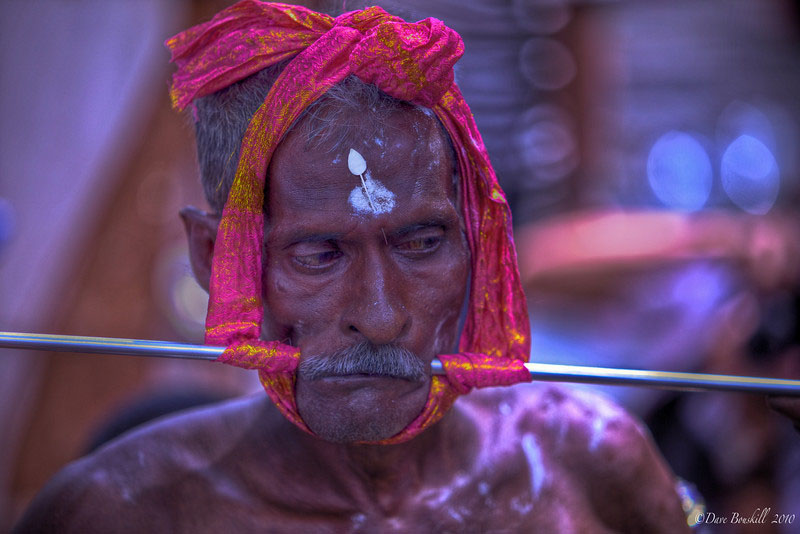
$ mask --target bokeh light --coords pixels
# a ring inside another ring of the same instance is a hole
[[[12,205],[7,199],[0,197],[0,254],[4,250],[6,243],[10,241],[13,234],[14,234],[15,220],[16,219],[14,209]]]
[[[512,0],[511,8],[516,24],[534,34],[544,35],[556,33],[565,27],[571,18],[571,7],[566,0]]]
[[[712,167],[708,154],[700,142],[690,134],[678,131],[670,131],[658,139],[650,150],[647,162],[647,174],[650,185],[657,198],[666,206],[672,209],[687,211],[695,211],[703,207],[708,200],[712,185]]]
[[[720,172],[723,189],[732,201],[743,210],[753,214],[762,215],[768,212],[776,202],[780,185],[780,175],[777,162],[772,152],[762,141],[748,134],[744,134],[735,139],[727,148],[722,156]]]
[[[562,179],[575,169],[577,162],[577,148],[568,115],[558,107],[550,105],[540,105],[526,111],[521,118],[521,124],[520,133],[517,140],[522,161],[531,172],[531,179],[541,184],[555,182]]]
[[[520,52],[520,69],[523,75],[533,87],[542,90],[555,90],[563,88],[573,80],[577,72],[576,62],[572,54],[565,45],[553,39],[536,37],[528,40],[524,43]]]

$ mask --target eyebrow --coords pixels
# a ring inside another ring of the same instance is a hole
[[[342,233],[314,233],[313,231],[299,230],[283,240],[289,246],[290,246],[300,243],[319,243],[339,240],[345,235]]]
[[[450,221],[446,218],[434,218],[421,222],[412,224],[401,228],[392,232],[390,236],[394,238],[401,238],[413,233],[430,228],[439,227],[445,228],[450,225]]]
[[[285,246],[293,246],[300,243],[322,243],[332,241],[338,241],[344,238],[345,233],[341,232],[330,232],[318,233],[310,229],[300,229],[281,239]],[[387,235],[395,239],[399,239],[419,231],[429,228],[439,227],[446,228],[453,223],[448,217],[433,217],[433,218],[402,227],[390,233],[387,231]]]

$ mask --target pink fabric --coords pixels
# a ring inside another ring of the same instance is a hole
[[[472,270],[468,315],[459,343],[459,355],[440,355],[448,375],[433,377],[425,409],[403,432],[381,443],[397,443],[411,438],[441,418],[457,396],[473,388],[530,381],[530,374],[519,371],[529,352],[529,328],[525,299],[520,285],[511,230],[510,212],[470,111],[453,80],[452,67],[464,51],[460,36],[435,18],[409,24],[377,7],[347,13],[335,19],[298,6],[244,0],[218,14],[213,20],[190,29],[167,41],[177,67],[171,94],[175,106],[182,109],[194,99],[212,93],[277,62],[293,57],[252,119],[243,140],[237,172],[218,230],[212,271],[206,343],[229,346],[220,361],[258,370],[263,386],[284,415],[304,430],[309,430],[298,413],[294,397],[294,370],[300,357],[298,349],[280,343],[259,341],[263,313],[262,286],[263,199],[266,171],[273,152],[285,132],[309,104],[352,73],[397,98],[433,109],[454,143],[461,175],[462,202]]]
[[[524,362],[517,359],[509,359],[499,360],[495,358],[488,358],[483,354],[461,353],[460,354],[440,355],[439,357],[442,362],[449,384],[460,394],[466,394],[473,388],[478,387],[505,386],[532,380],[530,373],[524,366]]]
[[[300,351],[294,348],[274,341],[250,340],[246,341],[233,341],[217,359],[220,363],[226,363],[247,369],[260,370],[270,374],[283,373],[290,374],[295,371],[299,363]]]

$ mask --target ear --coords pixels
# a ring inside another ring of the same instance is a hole
[[[208,213],[193,207],[185,207],[179,212],[184,224],[188,242],[190,263],[195,277],[199,285],[208,292],[215,240],[220,219],[218,215]]]

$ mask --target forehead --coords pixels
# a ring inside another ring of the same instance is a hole
[[[364,128],[365,116],[352,113],[342,115],[338,124],[331,125],[322,143],[310,143],[305,128],[294,128],[275,150],[269,172],[269,213],[271,218],[285,212],[300,211],[321,211],[339,216],[358,217],[370,213],[359,209],[350,200],[352,195],[359,196],[364,179],[369,186],[378,185],[392,196],[391,212],[414,210],[421,201],[454,203],[453,169],[454,163],[445,133],[434,116],[418,109],[408,109],[394,112],[379,122]],[[351,149],[361,155],[366,163],[366,169],[361,176],[354,174],[347,162]],[[366,116],[368,122],[376,119]]]

